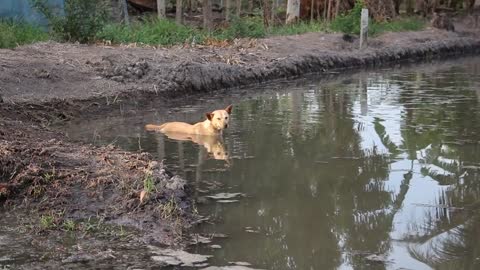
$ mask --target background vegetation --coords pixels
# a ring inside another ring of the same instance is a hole
[[[65,0],[65,9],[61,11],[48,7],[48,0],[30,0],[33,7],[45,16],[49,21],[48,31],[18,20],[0,21],[0,48],[12,48],[18,45],[51,39],[63,42],[72,42],[91,43],[95,42],[128,43],[136,43],[165,46],[186,43],[202,43],[213,40],[222,41],[230,41],[237,38],[259,38],[276,35],[291,35],[309,32],[338,32],[350,34],[358,34],[360,30],[360,16],[362,7],[369,8],[371,17],[370,34],[376,35],[389,31],[414,31],[423,29],[429,15],[439,8],[455,11],[472,9],[471,0],[432,1],[436,3],[433,7],[430,0],[385,0],[300,0],[299,20],[291,24],[285,24],[286,2],[278,6],[278,1],[267,0],[260,2],[244,0],[243,5],[232,8],[227,12],[225,7],[216,7],[216,18],[212,19],[213,14],[199,14],[199,8],[192,5],[198,0],[187,0],[182,12],[176,13],[176,21],[167,16],[158,16],[153,9],[150,13],[140,13],[131,7],[129,16],[113,16],[123,10],[121,6],[112,6],[111,2],[120,2],[116,0]],[[170,13],[175,12],[176,7],[172,1]],[[193,20],[194,17],[201,17],[204,23]],[[196,15],[182,18],[183,14]],[[129,20],[117,20],[122,17]]]

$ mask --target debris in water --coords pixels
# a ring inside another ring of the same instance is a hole
[[[237,262],[230,262],[228,263],[232,265],[247,266],[251,266],[251,264],[247,262],[243,262],[239,261]]]
[[[237,265],[233,265],[231,266],[224,266],[220,267],[216,266],[212,266],[205,268],[201,269],[204,270],[259,270],[261,269],[250,268],[246,266]]]
[[[249,233],[260,233],[260,231],[258,230],[256,230],[252,227],[245,227],[245,231]]]
[[[194,234],[192,237],[192,241],[191,239],[190,244],[194,244],[192,245],[199,244],[206,244],[211,243],[211,239],[207,237],[198,234]]]
[[[385,263],[390,262],[386,256],[384,255],[380,255],[372,254],[364,258],[367,260],[374,262],[378,262]]]
[[[239,202],[239,200],[217,200],[218,203],[230,203]]]
[[[216,200],[227,200],[235,198],[244,195],[241,193],[219,193],[215,195],[205,196],[208,198],[210,198]]]
[[[152,246],[148,246],[156,256],[152,256],[152,259],[159,262],[162,262],[168,265],[175,266],[197,267],[201,264],[205,263],[212,256],[210,255],[191,254],[182,250],[164,249],[159,248]]]

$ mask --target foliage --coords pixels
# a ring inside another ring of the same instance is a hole
[[[113,43],[139,43],[155,45],[170,45],[187,42],[193,40],[194,37],[197,36],[196,40],[204,35],[198,30],[181,25],[179,25],[174,22],[167,20],[160,20],[153,17],[146,20],[145,21],[136,23],[131,26],[128,26],[120,24],[110,24],[106,26],[100,31],[97,33],[96,38],[100,40],[107,40]]]
[[[296,24],[292,24],[279,26],[275,27],[270,30],[269,34],[273,36],[288,35],[294,35],[301,34],[309,32],[328,32],[328,26],[326,23],[322,22],[314,21],[316,22],[300,22]]]
[[[46,0],[31,0],[32,6],[41,13],[48,19],[52,34],[61,40],[68,41],[91,42],[95,36],[104,26],[108,18],[107,9],[103,1],[91,0],[65,0],[64,14],[55,11],[54,8],[48,5]]]
[[[422,30],[425,26],[425,21],[422,20],[416,17],[406,17],[384,22],[378,22],[371,20],[369,24],[369,35],[378,35],[385,32],[414,31]],[[363,0],[357,0],[354,7],[350,12],[345,15],[341,15],[331,22],[330,28],[334,31],[346,33],[351,34],[360,34],[360,29],[361,11],[364,6]]]
[[[244,38],[248,37],[253,38],[260,38],[265,37],[266,33],[262,18],[259,15],[254,17],[247,18],[243,18],[233,17],[232,21],[228,27],[215,32],[214,37],[218,39],[222,39],[231,40],[237,38]]]
[[[407,17],[393,20],[389,22],[377,23],[372,23],[369,27],[369,34],[374,36],[379,35],[385,32],[389,32],[412,31],[418,31],[423,29],[426,25],[425,21],[419,18],[415,17]]]
[[[0,20],[0,48],[13,48],[19,45],[27,44],[32,43],[39,41],[44,41],[48,39],[48,34],[40,28],[33,26],[22,21],[8,20]]]
[[[336,17],[331,23],[330,28],[334,31],[346,33],[351,34],[360,34],[360,28],[361,12],[364,5],[363,0],[357,0],[353,9],[346,14],[342,14]]]

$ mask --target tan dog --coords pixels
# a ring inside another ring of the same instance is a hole
[[[223,110],[216,110],[210,113],[206,113],[207,120],[197,123],[193,125],[187,123],[181,122],[171,122],[165,123],[161,125],[153,125],[149,124],[145,126],[146,130],[155,131],[159,131],[163,133],[178,133],[183,134],[196,135],[217,136],[222,135],[223,130],[228,127],[229,120],[233,105],[229,105],[228,107]]]

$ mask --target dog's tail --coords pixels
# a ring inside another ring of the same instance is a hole
[[[166,123],[161,125],[157,125],[149,124],[145,125],[145,129],[149,131],[161,131],[161,128],[162,130],[164,126],[165,128]]]

